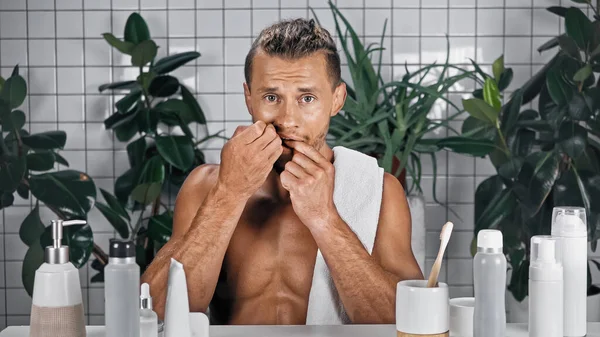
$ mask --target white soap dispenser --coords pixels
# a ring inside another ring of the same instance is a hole
[[[61,244],[61,240],[63,236],[63,226],[86,224],[85,220],[52,220],[52,231],[53,245],[45,248],[44,263],[36,270],[34,282],[30,323],[30,337],[86,337],[84,310],[78,269],[69,261],[69,247]]]

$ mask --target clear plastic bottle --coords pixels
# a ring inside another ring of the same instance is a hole
[[[477,252],[474,258],[474,264],[473,268],[474,276],[474,293],[475,297],[474,318],[474,326],[473,337],[506,337],[506,331],[505,295],[506,279],[506,259],[503,253],[503,242],[502,233],[497,230],[479,230],[477,238]]]
[[[109,262],[104,269],[105,283],[105,326],[106,336],[115,337],[140,337],[140,269],[135,260],[135,245],[130,241],[124,241],[116,239],[111,239],[109,253]]]
[[[156,313],[152,309],[152,297],[150,296],[149,283],[143,283],[141,287],[140,306],[140,337],[158,337],[158,318]]]
[[[528,329],[529,333],[529,337],[563,337],[563,268],[559,261],[559,239],[551,236],[539,235],[531,237],[531,262],[529,270],[529,324]]]
[[[585,208],[579,207],[553,207],[551,235],[560,239],[561,261],[563,269],[563,290],[564,330],[563,335],[569,337],[579,337],[587,335],[587,324],[586,320],[587,312],[587,230],[586,213]]]

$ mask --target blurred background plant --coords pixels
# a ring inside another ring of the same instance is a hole
[[[92,179],[86,173],[69,169],[57,171],[58,164],[68,168],[68,162],[58,153],[65,145],[67,136],[65,132],[60,130],[31,134],[25,130],[26,116],[24,112],[18,109],[23,103],[27,95],[27,84],[16,65],[13,70],[11,76],[5,80],[0,77],[0,124],[2,128],[0,139],[0,209],[12,206],[15,200],[15,192],[23,199],[34,198],[35,206],[22,222],[19,231],[20,240],[28,247],[23,263],[21,276],[24,287],[31,297],[35,271],[43,262],[45,246],[51,245],[51,226],[45,226],[40,219],[40,202],[53,212],[57,219],[87,219],[87,213],[93,208],[96,198],[96,187]],[[70,244],[70,260],[78,269],[86,264],[93,250],[94,244],[92,231],[89,224],[64,227],[63,244]]]
[[[413,193],[422,194],[421,180],[422,174],[421,156],[430,156],[433,170],[433,199],[439,203],[436,194],[436,180],[437,174],[436,153],[444,149],[472,156],[484,156],[495,146],[490,140],[465,136],[450,126],[450,122],[465,112],[446,97],[450,89],[461,80],[470,79],[478,79],[474,72],[465,70],[448,63],[449,49],[444,64],[429,64],[411,73],[406,66],[406,73],[401,80],[385,82],[381,73],[384,32],[381,36],[379,44],[373,43],[365,48],[354,29],[334,4],[330,0],[329,5],[332,11],[337,33],[340,37],[342,50],[347,59],[352,83],[345,81],[348,94],[342,112],[332,118],[329,133],[329,143],[333,146],[344,146],[377,158],[381,167],[387,172],[398,178],[409,195]],[[451,113],[447,118],[437,119],[430,118],[435,104],[447,105]],[[445,134],[446,129],[451,136],[432,139],[434,132]],[[411,185],[407,187],[406,176],[411,178]],[[375,66],[373,59],[375,54],[378,58]],[[382,27],[385,33],[387,19]],[[449,75],[451,71],[457,75]]]
[[[104,39],[121,53],[131,57],[131,65],[140,69],[136,79],[100,85],[99,92],[109,90],[122,96],[115,104],[116,111],[104,121],[106,129],[112,129],[120,142],[128,142],[127,151],[130,168],[116,179],[114,186],[114,195],[105,190],[101,189],[105,202],[98,202],[97,207],[115,229],[121,238],[132,240],[136,243],[136,257],[142,273],[151,262],[155,254],[169,239],[171,235],[173,216],[168,204],[164,202],[165,196],[177,191],[189,173],[196,167],[205,163],[204,153],[197,147],[211,138],[220,137],[221,131],[209,136],[205,115],[191,91],[170,73],[187,63],[199,57],[200,53],[193,51],[174,54],[155,60],[159,48],[151,38],[146,21],[137,13],[132,13],[128,18],[124,30],[124,41],[108,33],[103,34]],[[107,261],[101,256],[91,264],[99,273],[92,277],[91,282],[103,282],[103,268]],[[200,125],[207,137],[197,139],[191,128]]]
[[[528,272],[530,260],[530,240],[533,235],[551,234],[551,215],[553,206],[582,206],[587,210],[588,239],[594,252],[600,235],[600,143],[600,81],[595,81],[600,69],[600,16],[597,9],[588,1],[574,1],[580,3],[589,3],[596,21],[591,21],[579,7],[549,7],[549,11],[564,17],[565,34],[552,39],[539,48],[539,53],[559,47],[558,53],[526,83],[509,97],[503,94],[512,75],[512,69],[505,69],[502,56],[492,65],[493,74],[487,74],[477,67],[479,76],[484,80],[484,88],[475,91],[472,98],[463,100],[463,106],[470,115],[464,122],[462,128],[463,136],[493,141],[496,147],[488,155],[497,172],[477,186],[475,197],[475,236],[470,249],[473,255],[476,247],[475,237],[480,229],[491,228],[502,230],[504,237],[504,250],[511,272],[508,289],[517,301],[523,301],[528,295]],[[588,267],[588,295],[600,294],[600,288],[592,285],[591,273]],[[537,107],[522,108],[537,97]],[[591,259],[590,263],[600,266],[598,262]]]

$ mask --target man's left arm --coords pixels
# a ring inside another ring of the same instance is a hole
[[[402,186],[394,176],[386,173],[384,177],[383,195],[378,226],[372,254],[368,253],[356,235],[340,216],[333,204],[333,173],[331,164],[318,157],[317,153],[303,144],[294,144],[298,151],[281,176],[282,182],[290,192],[295,211],[300,218],[310,230],[328,266],[335,285],[345,309],[352,322],[367,324],[384,323],[391,324],[395,322],[395,302],[397,281],[408,279],[423,279],[422,273],[412,252],[411,243],[411,220],[409,207]]]
[[[317,244],[325,259],[345,309],[353,323],[362,323],[366,324],[385,323],[391,324],[395,322],[396,282],[407,279],[422,279],[423,276],[411,250],[411,221],[410,214],[401,184],[392,175],[386,174],[384,180],[383,196],[379,223],[372,253],[370,256],[356,235],[341,218],[312,231]]]

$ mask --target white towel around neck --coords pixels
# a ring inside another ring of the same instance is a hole
[[[343,147],[339,146],[333,148],[334,156],[335,179],[334,184],[334,203],[341,217],[358,237],[369,254],[371,254],[378,224],[382,198],[384,170],[378,164],[376,159],[360,152]],[[309,299],[306,325],[336,325],[350,323],[323,256],[318,249]]]

